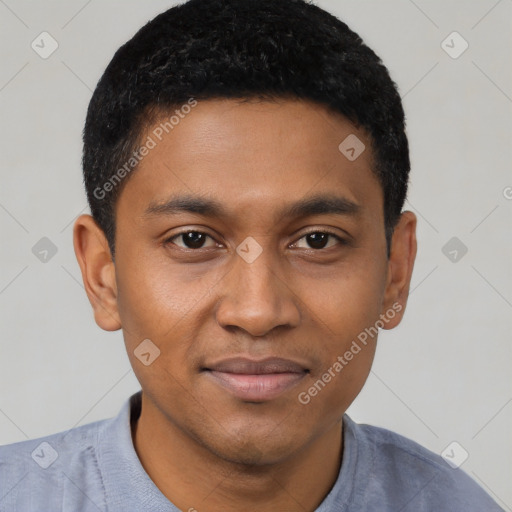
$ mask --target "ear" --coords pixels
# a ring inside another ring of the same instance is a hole
[[[96,323],[103,329],[109,331],[114,331],[122,328],[117,306],[117,292],[115,268],[107,241],[103,231],[90,215],[81,215],[75,222],[73,235],[75,252],[81,271],[86,292],[93,309]]]
[[[408,211],[403,212],[393,234],[391,246],[390,255],[388,262],[388,275],[383,304],[383,310],[381,314],[386,316],[385,329],[391,329],[397,326],[403,318],[408,298],[411,278],[417,250],[416,229],[417,219],[414,213]],[[388,313],[393,311],[393,317]]]

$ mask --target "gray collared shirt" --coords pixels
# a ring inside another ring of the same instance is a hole
[[[46,437],[0,447],[0,512],[180,512],[159,490],[144,470],[134,449],[131,434],[130,420],[140,415],[141,391],[129,398],[115,418],[96,422]],[[384,429],[355,423],[346,414],[343,419],[344,445],[341,469],[336,483],[315,512],[477,512],[503,511],[479,486],[460,469],[453,469],[440,457],[408,439]],[[190,503],[190,509],[207,512],[207,504]]]

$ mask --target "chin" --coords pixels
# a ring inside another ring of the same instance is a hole
[[[250,427],[243,433],[239,431],[234,435],[229,435],[224,438],[209,439],[214,442],[207,447],[217,456],[230,463],[243,465],[250,467],[261,467],[280,463],[289,458],[299,447],[297,444],[297,437],[291,433],[287,435],[276,432],[276,426],[272,424],[266,432],[259,435]]]
[[[229,463],[247,467],[251,469],[261,468],[277,464],[286,460],[288,453],[278,453],[272,448],[267,450],[266,448],[261,449],[255,446],[245,447],[236,451],[231,449],[222,453],[218,453],[217,455]]]

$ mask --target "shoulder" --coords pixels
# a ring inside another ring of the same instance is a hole
[[[102,420],[47,436],[6,445],[0,446],[0,472],[10,471],[15,467],[27,468],[32,466],[47,469],[56,463],[60,465],[66,464],[82,454],[91,450],[97,443],[98,433],[109,420]]]
[[[367,487],[368,496],[384,500],[395,500],[394,505],[400,504],[404,511],[412,510],[416,512],[434,510],[449,510],[453,512],[465,512],[478,511],[497,512],[502,510],[480,486],[461,469],[450,466],[441,456],[427,449],[410,439],[383,428],[356,423],[348,418],[348,423],[358,441],[357,445],[364,445],[368,455],[369,475]]]
[[[0,511],[9,510],[33,510],[33,503],[37,503],[37,507],[57,507],[65,495],[70,497],[83,488],[89,489],[93,495],[102,488],[101,477],[97,460],[98,433],[112,420],[102,420],[90,424],[36,439],[0,446]]]

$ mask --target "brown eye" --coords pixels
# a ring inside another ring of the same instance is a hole
[[[313,249],[318,250],[325,249],[331,247],[337,243],[342,245],[344,241],[338,236],[332,233],[318,231],[309,233],[300,238],[298,242],[295,245],[300,248]],[[301,240],[305,240],[307,246],[299,246]],[[332,243],[330,243],[332,239]]]
[[[306,236],[307,243],[313,248],[316,249],[324,249],[327,244],[330,235],[325,233],[313,233]]]
[[[175,235],[167,241],[180,247],[188,249],[198,249],[203,248],[206,240],[210,239],[214,242],[210,236],[205,233],[200,232],[196,231],[188,231]],[[182,245],[181,245],[175,241],[181,241]],[[215,246],[215,243],[212,245]]]

